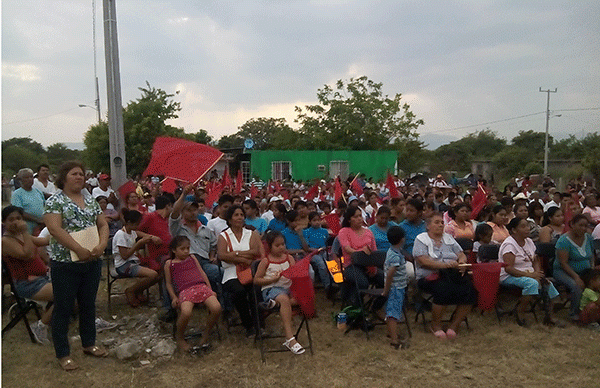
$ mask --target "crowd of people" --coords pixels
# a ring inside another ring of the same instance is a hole
[[[144,290],[161,281],[164,321],[176,320],[176,341],[180,350],[192,353],[209,349],[209,333],[221,317],[230,324],[239,319],[247,336],[256,335],[255,321],[264,324],[253,308],[252,287],[260,286],[263,309],[278,309],[286,339],[283,345],[296,355],[305,351],[294,337],[292,310],[298,302],[290,291],[291,280],[281,274],[311,252],[311,276],[322,285],[328,299],[339,295],[346,305],[359,306],[360,289],[373,285],[384,290],[374,309],[383,310],[392,346],[397,349],[406,345],[398,330],[405,304],[412,304],[415,293],[432,294],[432,334],[441,341],[457,338],[460,326],[477,302],[477,292],[468,273],[469,263],[491,260],[480,253],[495,245],[497,254],[492,260],[504,263],[499,279],[502,286],[522,289],[515,317],[519,325],[528,326],[524,314],[539,295],[554,301],[563,288],[570,299],[569,319],[574,323],[600,331],[600,272],[593,242],[600,239],[599,191],[581,180],[569,182],[566,191],[560,192],[549,177],[536,181],[527,177],[514,178],[503,191],[488,186],[486,180],[476,178],[460,186],[455,179],[448,185],[441,174],[430,180],[403,180],[389,175],[387,181],[376,183],[362,176],[311,182],[271,182],[240,185],[220,181],[216,173],[194,185],[182,184],[172,193],[163,191],[159,177],[138,178],[127,192],[112,189],[110,176],[104,173],[95,175],[78,162],[66,162],[51,180],[48,165],[18,171],[19,188],[12,193],[10,206],[3,208],[2,256],[22,297],[54,303],[32,327],[40,343],[48,343],[47,332],[50,325],[55,352],[63,370],[78,368],[71,357],[67,333],[75,300],[78,305],[80,335],[84,353],[104,358],[108,351],[95,343],[98,322],[95,306],[103,256],[111,258],[119,275],[136,279],[125,291],[127,303],[134,309],[147,302]],[[195,304],[204,304],[208,310],[207,327],[197,348],[187,344],[184,334]],[[539,244],[552,244],[555,259],[545,264],[537,253]],[[548,303],[545,324],[562,326],[568,323],[555,317],[552,303]],[[333,260],[342,271],[344,280],[334,283],[326,261]],[[442,318],[447,306],[457,306],[449,325],[443,326]],[[85,245],[79,234],[91,232],[95,237],[93,245]],[[383,267],[373,266],[371,262],[384,262]]]

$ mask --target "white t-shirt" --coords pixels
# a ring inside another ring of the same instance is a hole
[[[267,211],[261,215],[261,218],[265,219],[267,222],[268,225],[273,218],[274,220],[274,216],[272,210],[269,210]]]
[[[511,235],[503,241],[499,249],[499,253],[498,262],[504,262],[503,255],[506,253],[513,253],[515,256],[515,261],[513,267],[517,270],[524,272],[534,272],[533,261],[535,255],[536,247],[532,240],[529,238],[525,238],[525,244],[522,248]],[[500,281],[503,281],[510,276],[502,267],[500,277]]]
[[[208,221],[207,226],[214,234],[215,236],[219,236],[219,234],[223,231],[228,228],[228,225],[226,220],[219,217],[215,217]]]
[[[137,237],[136,231],[132,231],[129,235],[124,229],[120,229],[122,230],[117,231],[113,238],[112,245],[112,250],[114,257],[115,268],[122,266],[128,261],[134,261],[139,263],[139,258],[135,254],[131,256],[125,261],[120,254],[119,247],[131,248],[135,244]]]
[[[44,238],[48,237],[52,238],[49,231],[47,227],[44,227],[40,232],[38,236],[40,238]],[[45,248],[49,256],[51,256],[51,252],[50,245],[49,243]]]
[[[100,196],[104,196],[108,198],[111,193],[114,193],[114,190],[110,187],[108,187],[106,191],[102,190],[99,186],[94,188],[93,187],[92,194],[93,198],[95,199]],[[113,210],[115,210],[113,205],[110,203],[108,203],[107,208]]]
[[[57,190],[55,186],[51,181],[47,181],[47,186],[44,186],[42,182],[37,179],[39,178],[35,178],[34,180],[33,187],[38,189],[39,190],[43,193],[50,194],[50,195],[54,194]]]
[[[594,239],[600,239],[600,224],[598,224],[594,229],[592,233],[593,240]]]

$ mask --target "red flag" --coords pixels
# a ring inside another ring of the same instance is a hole
[[[478,187],[477,191],[473,197],[471,205],[472,207],[471,219],[475,219],[481,211],[485,206],[487,202],[487,194],[481,183],[478,183]]]
[[[279,182],[278,180],[276,181],[275,182],[275,190],[279,192],[280,192],[284,189],[283,188]]]
[[[121,199],[124,201],[126,200],[128,194],[136,191],[136,187],[132,180],[128,180],[128,181],[124,183],[121,187],[118,188],[118,192]]]
[[[255,198],[258,194],[258,190],[256,186],[254,185],[254,181],[251,185],[250,190],[250,196],[251,198]]]
[[[225,168],[222,179],[221,183],[223,188],[231,188],[232,184],[231,178],[230,178],[228,166],[225,166]]]
[[[270,179],[268,182],[268,194],[274,194],[274,186],[272,181]]]
[[[392,198],[396,198],[400,196],[400,195],[396,186],[395,183],[393,176],[388,172],[386,182],[386,187],[388,188],[389,192],[389,196]]]
[[[318,195],[319,191],[319,182],[317,181],[313,187],[309,190],[305,196],[306,201],[311,201]]]
[[[341,186],[339,178],[339,177],[340,176],[336,177],[334,188],[334,195],[335,207],[337,207],[339,202],[343,195]]]
[[[330,229],[333,235],[337,235],[341,229],[340,218],[338,214],[334,212],[331,212],[331,213],[323,217],[327,225],[328,229]]]
[[[242,189],[243,183],[243,177],[241,169],[238,169],[236,180],[235,190],[235,194],[240,194]]]
[[[208,209],[212,210],[215,202],[216,202],[220,195],[222,191],[223,187],[222,185],[216,182],[209,187],[211,188],[207,188],[207,194],[205,198],[205,204]]]
[[[299,261],[293,266],[280,273],[281,275],[291,280],[290,292],[300,305],[302,312],[307,318],[311,318],[316,315],[314,299],[314,288],[309,273],[310,259],[315,255],[317,251],[315,251]]]
[[[165,192],[174,193],[178,187],[177,183],[174,179],[170,178],[166,178],[162,183],[161,186],[163,192]]]
[[[155,175],[160,175],[174,178],[191,183],[196,181],[206,174],[223,156],[222,152],[210,146],[182,139],[165,137],[157,137],[152,148],[152,156],[149,164],[142,176]]]
[[[363,194],[363,189],[357,179],[356,178],[352,181],[351,186],[357,196],[359,196]]]
[[[493,309],[497,300],[497,294],[499,286],[499,280],[501,267],[506,265],[505,263],[493,262],[488,263],[476,263],[471,266],[473,273],[472,277],[474,286],[478,292],[478,307],[483,311],[485,311]]]

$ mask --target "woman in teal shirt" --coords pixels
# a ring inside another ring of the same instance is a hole
[[[577,214],[571,221],[571,230],[561,236],[556,243],[556,259],[553,266],[553,275],[555,280],[567,287],[571,295],[570,318],[574,320],[579,320],[579,303],[582,292],[585,287],[584,283],[580,276],[585,270],[592,267],[594,257],[592,243],[592,238],[587,232],[589,222],[583,214]]]

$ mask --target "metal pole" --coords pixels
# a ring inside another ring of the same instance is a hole
[[[116,9],[115,0],[103,0],[104,16],[104,32],[108,106],[109,142],[112,184],[114,189],[119,187],[126,182],[126,160],[121,97],[119,64],[117,30],[116,27]]]
[[[544,175],[546,176],[548,173],[548,158],[549,148],[548,144],[549,136],[549,116],[550,110],[549,112],[550,93],[557,93],[557,88],[553,91],[549,89],[547,90],[542,90],[540,86],[539,91],[547,93],[547,98],[546,121],[545,139],[544,156]]]

